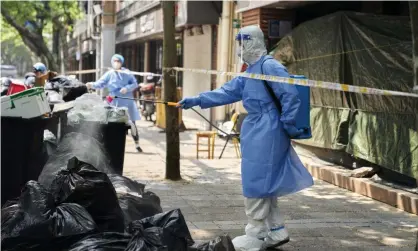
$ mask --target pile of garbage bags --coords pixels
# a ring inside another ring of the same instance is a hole
[[[8,89],[12,82],[12,80],[11,79],[6,77],[2,77],[1,79],[0,77],[0,89],[1,87],[0,92],[2,97],[3,96],[7,95]]]
[[[67,165],[69,160],[74,157],[95,167],[100,171],[106,174],[113,174],[114,172],[109,161],[107,153],[102,144],[93,137],[80,133],[72,132],[65,135],[49,157],[38,178],[38,180],[43,186],[48,187],[52,184],[53,181],[60,171],[67,169]]]
[[[74,77],[70,76],[65,76],[61,75],[53,78],[46,82],[44,88],[47,95],[48,101],[50,103],[59,103],[72,101],[84,94],[88,93],[88,89],[83,83],[79,81]]]
[[[155,193],[145,190],[145,185],[120,175],[114,173],[103,156],[93,156],[102,153],[100,149],[90,149],[85,147],[90,143],[93,147],[97,142],[90,142],[93,138],[85,137],[84,142],[81,134],[73,133],[59,145],[48,161],[37,181],[32,180],[26,183],[19,198],[6,202],[1,211],[1,249],[11,251],[25,250],[90,251],[98,250],[153,251],[165,250],[182,251],[209,251],[213,250],[226,251],[234,250],[231,240],[228,236],[221,236],[207,243],[196,245],[191,236],[184,217],[179,209],[163,212],[160,199]],[[76,147],[69,142],[70,137],[81,145]]]
[[[110,122],[117,122],[129,124],[129,116],[128,109],[124,107],[117,107],[111,106],[104,101],[98,95],[92,94],[87,93],[79,97],[74,100],[74,106],[68,113],[68,124],[71,125],[79,124],[86,121],[93,122],[98,122],[102,124],[106,124]]]

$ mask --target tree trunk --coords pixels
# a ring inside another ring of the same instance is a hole
[[[57,69],[60,69],[61,64],[60,45],[60,37],[61,29],[57,26],[53,24],[53,33],[52,40],[53,38],[52,44],[53,44],[52,48],[52,52],[57,64]]]
[[[418,93],[418,2],[413,1],[409,1],[410,17],[412,38],[413,52],[412,50],[413,68],[413,75],[414,73],[413,80],[414,85],[413,90]],[[418,230],[417,233],[417,240],[416,251],[418,251]],[[418,186],[418,174],[415,174],[416,182]]]
[[[25,45],[31,50],[39,57],[41,58],[43,62],[47,64],[47,66],[50,70],[54,71],[58,70],[59,66],[50,50],[48,48],[42,36],[42,33],[40,34],[32,32],[17,23],[15,19],[9,15],[5,9],[1,8],[1,13],[5,21],[10,25],[15,28],[21,37]]]
[[[171,71],[167,71],[167,69],[174,67],[176,63],[176,52],[175,29],[174,1],[162,1],[164,38],[163,43],[163,77],[164,97],[165,101],[171,101],[169,102],[177,101],[177,94],[175,76]],[[176,180],[181,179],[180,170],[180,149],[178,119],[179,113],[178,108],[166,105],[165,107],[166,115],[166,170],[165,179]]]
[[[415,251],[418,251],[418,232],[417,230],[416,243]]]
[[[69,47],[68,45],[67,38],[68,31],[66,28],[61,31],[60,39],[60,43],[62,47],[63,53],[63,57],[61,60],[63,61],[64,65],[64,69],[65,71],[69,69],[70,67]]]
[[[418,2],[414,1],[409,1],[410,16],[411,22],[412,37],[413,49],[413,60],[414,86],[414,90],[418,92]],[[417,179],[417,184],[418,182],[418,177],[416,177]]]

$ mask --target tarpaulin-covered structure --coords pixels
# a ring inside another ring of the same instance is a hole
[[[294,29],[291,34],[283,38],[272,53],[276,59],[284,63],[292,74],[303,74],[310,79],[342,83],[352,85],[407,92],[411,92],[413,85],[412,54],[412,37],[409,17],[388,16],[351,12],[337,12],[332,14],[303,23]],[[412,177],[418,177],[418,98],[369,95],[329,90],[318,88],[311,88],[311,109],[312,139],[299,142],[313,146],[344,151],[356,157]]]

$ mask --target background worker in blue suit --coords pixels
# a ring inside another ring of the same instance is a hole
[[[123,56],[116,54],[112,56],[112,66],[114,70],[111,70],[105,73],[97,82],[93,83],[86,83],[87,87],[91,89],[102,89],[107,87],[111,96],[114,96],[128,98],[133,98],[133,90],[138,87],[136,79],[126,68],[122,67],[124,60]],[[112,100],[111,105],[119,107],[124,107],[128,108],[129,116],[132,122],[131,127],[131,133],[133,138],[135,142],[135,146],[138,152],[142,152],[139,142],[138,132],[136,126],[135,121],[140,120],[140,115],[136,104],[134,100],[116,98]]]
[[[295,119],[300,103],[296,87],[284,83],[266,82],[272,87],[282,106],[282,110],[280,114],[262,81],[241,77],[236,77],[218,89],[202,93],[197,96],[183,99],[178,105],[185,109],[198,105],[203,109],[232,103],[242,100],[248,114],[242,125],[241,136],[242,161],[241,166],[243,193],[245,200],[245,209],[248,220],[244,236],[236,237],[233,241],[236,250],[257,250],[279,246],[289,241],[289,237],[277,205],[277,198],[300,191],[313,185],[313,178],[302,164],[291,144],[290,138],[303,134],[303,129],[296,128]],[[248,66],[246,72],[251,73],[289,77],[287,70],[284,66],[267,54],[262,31],[256,26],[248,26],[242,28],[237,36],[238,47],[237,54]]]

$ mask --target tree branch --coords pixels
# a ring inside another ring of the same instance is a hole
[[[10,16],[9,15],[4,8],[1,8],[1,13],[6,22],[16,29],[19,33],[21,33],[30,32],[27,29],[20,25]]]

